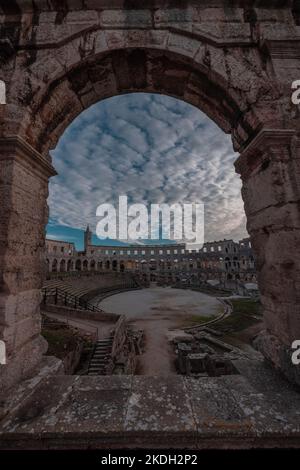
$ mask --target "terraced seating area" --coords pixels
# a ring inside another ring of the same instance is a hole
[[[69,279],[60,280],[52,279],[54,280],[50,280],[46,281],[43,287],[43,292],[46,288],[47,291],[54,290],[57,288],[62,291],[70,294],[74,296],[81,297],[88,293],[91,289],[90,287],[78,286],[74,285],[74,283],[72,279],[68,280]]]
[[[101,312],[102,310],[98,308],[94,305],[89,302],[85,300],[83,295],[74,295],[73,290],[64,289],[65,286],[62,286],[62,290],[59,286],[55,286],[51,287],[44,287],[42,290],[43,299],[42,302],[44,306],[47,304],[59,306],[70,307],[74,309],[78,309],[95,311]]]
[[[105,297],[112,292],[121,292],[125,290],[138,287],[135,281],[129,275],[113,274],[96,274],[91,277],[74,278],[70,276],[70,278],[65,277],[62,279],[52,279],[45,281],[42,290],[43,300],[41,301],[45,304],[51,304],[68,306],[77,309],[83,308],[83,309],[95,311],[102,311],[90,300],[96,297]]]

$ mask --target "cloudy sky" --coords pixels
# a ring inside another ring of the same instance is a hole
[[[99,204],[106,202],[117,204],[119,195],[127,195],[129,203],[176,203],[203,202],[205,206],[205,241],[227,238],[239,239],[247,235],[245,227],[245,219],[240,191],[241,183],[234,171],[233,163],[237,156],[233,152],[230,137],[226,135],[200,111],[192,106],[176,99],[160,95],[134,93],[111,98],[96,104],[85,111],[68,127],[52,154],[54,165],[59,175],[51,179],[49,200],[50,218],[47,230],[47,237],[55,239],[65,239],[76,242],[78,248],[82,248],[82,230],[89,223],[93,232],[99,219],[96,215],[96,209]]]

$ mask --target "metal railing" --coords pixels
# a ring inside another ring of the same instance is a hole
[[[78,296],[77,296],[57,287],[43,287],[42,290],[43,299],[42,302],[45,306],[47,304],[62,305],[76,309],[83,309],[95,312],[102,312],[102,310],[95,306],[91,303]]]

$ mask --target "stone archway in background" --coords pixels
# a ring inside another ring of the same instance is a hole
[[[82,269],[82,265],[81,260],[77,259],[79,260],[76,260],[75,266],[75,270],[77,271],[81,271]]]
[[[123,93],[140,91],[167,94],[191,103],[209,116],[227,133],[231,133],[235,150],[240,154],[235,166],[243,181],[242,193],[252,245],[256,255],[260,289],[264,310],[265,330],[258,343],[267,358],[293,381],[300,383],[300,373],[290,360],[292,340],[300,339],[299,204],[300,178],[299,165],[300,149],[298,136],[300,121],[290,99],[292,81],[298,78],[299,62],[299,19],[290,6],[274,8],[229,7],[229,0],[219,0],[214,8],[191,1],[171,2],[156,0],[154,9],[153,2],[121,2],[121,6],[103,1],[98,9],[78,8],[76,1],[63,2],[58,6],[42,3],[35,10],[25,1],[19,0],[3,7],[1,37],[5,46],[1,49],[1,77],[7,85],[7,104],[0,107],[0,187],[2,202],[0,209],[1,230],[0,235],[0,336],[7,344],[8,365],[0,371],[3,386],[8,387],[31,373],[38,365],[45,350],[45,344],[40,335],[40,291],[44,263],[45,227],[48,217],[47,198],[49,177],[55,174],[48,151],[54,147],[66,127],[80,112],[101,99]]]

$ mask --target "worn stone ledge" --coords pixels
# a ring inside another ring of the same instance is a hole
[[[40,172],[47,177],[54,176],[57,174],[49,160],[48,160],[33,148],[21,137],[17,135],[3,138],[0,138],[0,160],[13,160],[24,166],[32,171],[34,169]]]
[[[0,449],[35,449],[138,448],[241,448],[264,447],[300,447],[300,394],[290,387],[271,370],[260,361],[239,360],[236,365],[243,375],[203,378],[196,379],[173,375],[165,377],[132,376],[57,376],[44,379],[33,392],[25,396],[2,421],[0,425]]]
[[[282,148],[288,150],[291,146],[293,137],[296,137],[296,130],[292,129],[267,129],[265,128],[260,131],[248,144],[241,153],[235,163],[236,172],[244,176],[248,176],[256,169],[261,165],[264,160],[264,155],[270,153],[270,148],[275,148],[282,154]]]
[[[116,9],[125,9],[125,10],[133,8],[137,10],[142,10],[146,8],[155,9],[160,7],[165,8],[168,3],[166,0],[143,0],[142,2],[139,0],[129,2],[125,0],[84,0],[85,9],[102,10],[103,8]],[[196,7],[201,10],[208,8],[225,7],[229,9],[237,8],[242,10],[240,0],[226,0],[200,0],[180,0],[180,2],[176,2],[176,9],[179,10],[189,7]],[[15,6],[5,9],[2,7],[8,14],[14,15],[22,11],[27,12],[34,11],[31,1],[25,0],[15,0]],[[38,0],[38,7],[40,11],[64,11],[64,4],[49,2],[41,0]],[[288,10],[288,7],[282,6],[282,2],[272,0],[274,1],[268,6],[266,1],[262,6],[256,4],[255,9],[265,11],[277,9],[281,9],[283,11]],[[77,0],[68,0],[67,2],[69,10],[82,10],[82,2]],[[252,1],[244,2],[244,7],[253,7],[253,2]]]

